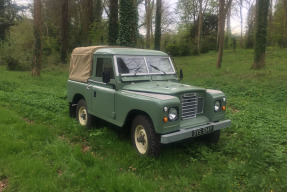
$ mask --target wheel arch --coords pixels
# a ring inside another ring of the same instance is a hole
[[[72,102],[69,102],[69,113],[70,117],[75,118],[76,116],[76,110],[78,102],[82,99],[86,100],[85,99],[85,97],[81,94],[75,94],[72,100]]]
[[[125,121],[123,125],[124,128],[125,126],[125,128],[130,130],[131,129],[131,125],[134,118],[139,115],[143,115],[147,116],[151,121],[153,125],[153,121],[150,115],[144,111],[135,109],[134,109],[130,111],[129,112],[126,117]]]

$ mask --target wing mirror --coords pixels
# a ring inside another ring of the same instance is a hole
[[[183,71],[184,70],[180,69],[180,77],[179,75],[181,81],[183,78]]]
[[[103,71],[103,74],[102,79],[103,77],[102,81],[107,84],[108,82],[109,84],[111,79],[110,76],[110,71]]]

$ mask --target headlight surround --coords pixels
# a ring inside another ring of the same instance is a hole
[[[220,101],[216,101],[214,104],[214,110],[215,112],[219,112],[221,108],[221,104]]]
[[[176,108],[172,107],[171,107],[168,112],[168,117],[169,121],[176,121],[178,118],[178,110]]]

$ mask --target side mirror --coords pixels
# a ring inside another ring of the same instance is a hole
[[[181,81],[183,78],[183,71],[184,70],[180,69],[180,77],[179,75]]]
[[[108,83],[109,83],[111,78],[110,77],[110,71],[103,71],[103,74],[102,79],[103,77],[102,81],[107,84]]]

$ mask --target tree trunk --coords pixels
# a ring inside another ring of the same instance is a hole
[[[109,10],[110,8],[109,23],[108,40],[109,45],[117,45],[118,33],[119,28],[118,17],[118,0],[110,0]]]
[[[154,2],[153,0],[145,0],[145,4],[146,18],[145,17],[146,21],[146,48],[148,49],[150,48],[151,38],[151,28],[152,18],[152,14]]]
[[[229,7],[227,7],[227,18],[226,16],[227,24],[227,42],[226,42],[227,44],[226,45],[228,49],[229,45],[229,41],[231,37],[231,8],[232,2],[231,4],[230,2]]]
[[[41,30],[42,24],[41,5],[41,0],[34,0],[34,33],[35,41],[34,54],[32,66],[32,75],[35,76],[40,76],[41,70],[42,49],[42,28]]]
[[[270,5],[268,18],[269,30],[268,30],[269,32],[268,37],[269,35],[268,43],[271,47],[272,43],[272,26],[273,12],[273,0],[270,0]]]
[[[94,0],[94,20],[96,23],[100,23],[102,20],[103,9],[102,0]]]
[[[3,20],[4,20],[5,16],[5,7],[4,0],[0,0],[0,21]],[[0,40],[5,40],[5,27],[3,27],[0,23]]]
[[[82,42],[84,46],[89,45],[89,33],[90,25],[92,24],[93,20],[93,12],[94,8],[93,7],[93,0],[81,0],[82,8],[82,17],[81,21],[82,25],[81,34],[82,38]]]
[[[68,43],[68,22],[69,24],[68,17],[68,0],[63,0],[62,7],[62,20],[61,37],[61,61],[62,63],[66,63],[67,61]]]
[[[199,0],[199,8],[198,23],[198,27],[197,42],[197,53],[200,54],[201,52],[201,33],[202,29],[203,17],[202,4],[203,0]]]
[[[240,47],[243,48],[243,15],[242,11],[243,5],[243,0],[240,0],[240,24],[241,28],[240,41]]]
[[[138,18],[137,1],[135,0],[121,0],[119,8],[120,12],[120,16],[119,23],[120,23],[119,30],[119,35],[118,44],[122,46],[135,47],[137,42],[138,24]]]
[[[254,62],[252,68],[255,69],[261,69],[265,67],[265,55],[266,45],[267,25],[267,20],[269,4],[269,0],[260,0],[258,1],[257,2],[257,13],[256,11],[257,19],[257,26],[255,40],[255,51]]]
[[[283,29],[284,33],[282,34],[284,34],[283,38],[284,44],[284,48],[286,48],[287,46],[287,0],[283,0],[284,10],[284,14]]]
[[[224,10],[225,0],[219,0],[219,9],[218,26],[218,57],[217,61],[216,68],[221,68],[221,65],[223,53],[224,36],[224,29],[225,23],[224,14]]]
[[[155,50],[160,50],[161,38],[161,21],[162,5],[162,0],[157,0],[156,11],[156,19],[155,23],[156,21],[155,30]]]
[[[218,28],[218,57],[217,61],[216,68],[220,69],[221,67],[222,59],[223,55],[224,41],[224,36],[225,20],[228,9],[231,3],[231,0],[230,0],[225,4],[225,0],[219,0],[219,13]]]

